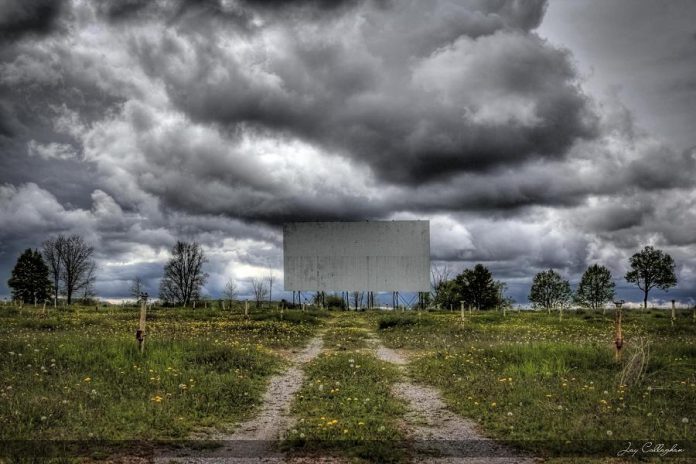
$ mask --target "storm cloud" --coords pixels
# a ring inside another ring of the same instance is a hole
[[[431,219],[433,258],[457,268],[484,261],[500,279],[510,282],[514,297],[522,303],[529,280],[536,271],[554,266],[573,280],[593,261],[609,266],[619,280],[629,255],[648,242],[667,249],[681,265],[680,297],[687,299],[696,287],[695,238],[687,232],[696,224],[695,149],[674,146],[657,133],[648,133],[618,96],[589,93],[573,51],[540,35],[548,7],[547,1],[478,0],[418,2],[378,0],[214,1],[123,1],[117,2],[9,2],[0,16],[0,277],[7,276],[19,251],[58,233],[81,233],[97,248],[100,271],[96,290],[104,297],[126,297],[129,279],[141,275],[153,293],[169,249],[177,239],[198,240],[210,256],[208,294],[217,296],[228,278],[239,279],[244,292],[249,278],[274,270],[281,275],[281,223],[294,220]]]

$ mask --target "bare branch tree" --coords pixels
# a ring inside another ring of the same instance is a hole
[[[235,300],[237,297],[238,291],[238,287],[235,281],[231,278],[230,278],[225,285],[223,292],[224,295],[230,300]]]
[[[445,288],[445,284],[451,279],[452,272],[447,263],[441,265],[433,264],[431,268],[431,277],[432,293],[431,291],[433,301],[439,301],[442,299],[438,297],[439,293]]]
[[[94,248],[88,245],[80,235],[73,235],[63,239],[60,254],[62,264],[61,269],[61,279],[66,296],[68,305],[71,304],[73,295],[80,290],[84,290],[92,285],[95,279],[95,264],[92,258],[94,252]],[[57,242],[63,237],[58,236]]]
[[[49,269],[53,281],[54,301],[54,307],[57,307],[57,301],[59,296],[62,267],[62,255],[65,238],[61,235],[55,239],[50,239],[45,241],[42,246],[42,251],[43,257]]]
[[[138,275],[132,280],[132,284],[130,290],[130,295],[135,298],[136,301],[139,301],[142,293],[144,293],[145,289],[145,285],[142,279]]]
[[[266,287],[266,283],[264,279],[256,278],[252,278],[251,281],[252,288],[256,302],[256,306],[258,309],[261,305],[261,301],[265,299],[265,298],[268,293],[268,288]]]
[[[199,298],[201,289],[209,276],[203,272],[203,264],[207,262],[200,244],[177,241],[172,250],[172,256],[164,269],[164,275],[160,284],[160,298],[166,302],[185,306]]]
[[[270,266],[268,270],[270,272],[269,273],[266,279],[268,283],[269,307],[271,305],[272,301],[272,292],[273,284],[275,279],[274,277],[273,270]]]
[[[90,298],[96,295],[94,287],[94,283],[96,280],[95,272],[96,270],[96,264],[92,261],[91,265],[86,272],[84,279],[84,284],[82,287],[82,299],[84,304],[87,304]]]

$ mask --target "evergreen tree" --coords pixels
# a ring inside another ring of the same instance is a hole
[[[493,278],[492,274],[486,267],[481,264],[476,264],[473,269],[466,269],[455,278],[456,286],[460,297],[460,301],[464,301],[465,305],[470,305],[479,310],[494,308],[499,305],[499,287],[497,282]]]
[[[36,304],[49,298],[52,286],[49,277],[49,270],[38,250],[27,249],[18,259],[14,268],[8,281],[8,285],[12,290],[12,297],[15,299]]]

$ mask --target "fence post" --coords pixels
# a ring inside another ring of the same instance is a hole
[[[146,319],[147,303],[148,293],[141,293],[140,297],[141,301],[140,314],[139,327],[136,333],[136,339],[138,343],[138,347],[141,354],[145,353],[144,352],[145,346],[145,335]]]

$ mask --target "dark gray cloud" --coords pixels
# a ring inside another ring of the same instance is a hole
[[[696,227],[694,185],[696,151],[679,149],[641,128],[639,119],[617,97],[603,98],[588,93],[572,52],[539,37],[548,3],[540,0],[392,1],[126,1],[118,2],[68,2],[51,12],[34,3],[11,3],[13,17],[26,18],[24,32],[8,34],[0,54],[0,286],[20,251],[58,233],[80,233],[96,247],[99,269],[98,291],[105,297],[126,296],[130,280],[138,274],[155,293],[162,265],[176,239],[199,240],[209,256],[207,293],[216,296],[229,278],[235,278],[246,293],[249,279],[274,270],[282,281],[280,224],[287,220],[431,219],[433,257],[458,269],[482,261],[510,285],[512,295],[523,301],[533,273],[553,266],[574,282],[588,263],[602,262],[619,278],[625,271],[627,257],[647,242],[667,249],[677,260],[683,289],[696,289],[696,244],[689,231]]]
[[[44,35],[53,31],[56,26],[57,20],[66,2],[59,0],[6,0],[0,6],[0,42],[16,40],[28,35]]]
[[[472,3],[467,11],[468,21],[457,23],[458,28],[443,34],[441,28],[452,28],[452,16],[444,14],[455,7],[450,2],[440,2],[431,22],[413,29],[410,24],[423,13],[423,3],[394,3],[384,9],[365,8],[339,18],[310,20],[292,16],[281,23],[272,19],[269,26],[250,37],[232,34],[232,43],[218,41],[214,31],[191,42],[173,34],[144,38],[133,46],[151,76],[163,79],[175,105],[197,121],[218,123],[232,132],[244,128],[276,131],[298,137],[368,164],[379,177],[390,182],[417,184],[450,177],[460,171],[479,172],[505,165],[517,165],[534,158],[561,159],[576,140],[595,136],[594,119],[579,88],[567,53],[553,48],[523,28],[535,25],[528,17],[541,17],[543,2],[529,2],[524,8],[517,2]],[[230,45],[236,42],[253,50],[242,54],[230,53]],[[176,63],[187,63],[184,73]],[[365,23],[356,24],[356,13]]]

